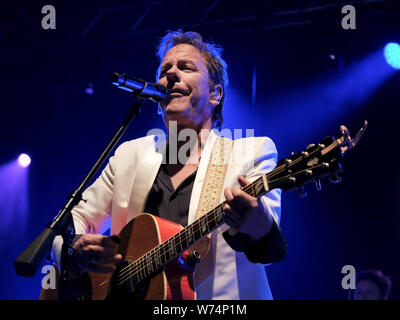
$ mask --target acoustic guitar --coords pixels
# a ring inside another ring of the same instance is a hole
[[[71,299],[90,300],[119,299],[124,298],[136,299],[165,300],[179,299],[190,300],[196,298],[195,291],[194,272],[196,262],[207,257],[208,244],[206,236],[224,223],[224,202],[219,205],[186,227],[146,213],[138,216],[129,222],[121,231],[119,235],[120,239],[119,250],[123,257],[123,261],[118,265],[116,271],[106,274],[86,273],[72,293],[68,295]],[[345,152],[353,148],[359,141],[367,126],[367,120],[352,140],[345,125],[340,127],[341,137],[336,139],[332,136],[328,136],[319,143],[309,145],[304,152],[293,153],[290,157],[280,160],[274,169],[241,189],[253,197],[260,197],[269,191],[277,188],[287,191],[298,190],[303,195],[303,186],[315,181],[318,189],[320,178],[329,176],[330,180],[335,183],[340,182],[340,175],[342,171],[341,160]],[[53,299],[57,297],[57,290],[48,289],[41,292],[41,299]]]

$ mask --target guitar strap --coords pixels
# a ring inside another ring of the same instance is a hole
[[[195,217],[196,220],[220,204],[220,199],[224,184],[227,168],[229,164],[234,141],[228,138],[218,137],[218,140],[215,144],[210,159],[203,184],[198,207]]]
[[[221,193],[223,189],[227,168],[231,160],[231,153],[234,141],[227,138],[218,137],[211,154],[201,192],[198,208],[196,212],[195,219],[196,220],[220,204]],[[196,287],[209,278],[215,268],[214,249],[213,241],[211,239],[212,234],[209,234],[195,245],[194,249],[199,251],[201,256],[201,261],[196,264],[195,281]]]

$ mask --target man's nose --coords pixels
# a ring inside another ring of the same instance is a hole
[[[173,83],[181,81],[180,80],[179,73],[176,67],[174,66],[168,70],[166,74],[167,80],[169,83]]]

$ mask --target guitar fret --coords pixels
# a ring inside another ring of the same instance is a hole
[[[143,260],[142,258],[138,260],[139,264],[138,262],[139,270],[139,278],[141,282],[144,278],[143,264]]]
[[[198,221],[200,221],[201,233],[201,235],[205,235],[207,233],[208,229],[208,225],[204,217],[203,217]]]
[[[169,261],[169,257],[168,254],[169,256],[168,240],[162,244],[162,253],[164,260],[163,262],[166,263]]]
[[[161,264],[160,253],[158,249],[156,249],[154,254],[155,256],[156,265],[157,269],[161,267],[162,263]]]
[[[184,251],[183,250],[186,246],[186,242],[185,233],[178,233],[177,236],[178,239],[177,244],[178,242],[177,248],[178,252]]]
[[[185,234],[186,232],[187,242],[187,246],[190,246],[193,242],[193,230],[192,226],[190,226],[186,229]]]
[[[149,274],[150,276],[151,271],[150,270],[150,265],[148,259],[149,258],[145,256],[144,262],[145,266],[145,273],[147,270],[146,278]]]
[[[176,253],[175,240],[173,237],[169,239],[169,248],[171,255],[171,257],[175,255]]]
[[[220,207],[218,207],[213,210],[211,215],[209,215],[208,220],[209,230],[211,230],[218,226],[218,222],[216,213],[218,212],[219,208]]]
[[[157,270],[156,260],[154,258],[155,250],[153,249],[149,252],[148,256],[149,254],[149,261],[150,259],[149,263],[150,261],[151,270],[152,274],[155,270]]]

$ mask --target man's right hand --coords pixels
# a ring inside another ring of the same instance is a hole
[[[75,251],[74,254],[74,263],[84,272],[107,273],[114,272],[116,268],[116,264],[122,261],[122,255],[117,253],[119,240],[118,236],[111,236],[111,237],[95,234],[84,234],[75,242],[73,247]]]

